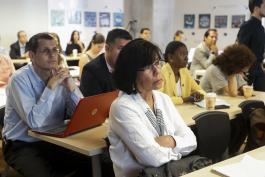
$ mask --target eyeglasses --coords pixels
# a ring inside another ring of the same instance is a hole
[[[156,69],[160,69],[161,66],[160,61],[158,58],[157,60],[154,61],[156,62],[152,63],[154,64],[148,65],[138,70],[139,71],[143,71],[150,70],[154,71]]]
[[[48,56],[52,55],[56,55],[59,54],[59,49],[57,48],[50,49],[46,48],[42,50],[39,50],[38,52],[47,56],[50,55]]]

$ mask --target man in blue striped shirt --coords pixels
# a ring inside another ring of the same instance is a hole
[[[60,168],[69,170],[76,167],[76,162],[80,168],[83,165],[78,163],[83,157],[67,150],[45,142],[39,141],[38,139],[28,136],[27,131],[30,129],[59,123],[65,119],[66,115],[70,116],[73,112],[78,102],[83,96],[75,84],[70,76],[68,69],[58,66],[58,60],[59,52],[54,38],[47,33],[40,33],[33,36],[29,42],[29,53],[32,63],[25,66],[16,72],[11,79],[6,89],[7,98],[4,121],[4,127],[2,132],[4,139],[4,155],[6,162],[24,176],[31,177],[40,177],[61,176],[65,171],[60,170]]]

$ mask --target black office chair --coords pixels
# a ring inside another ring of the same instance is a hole
[[[228,146],[230,139],[230,123],[229,116],[227,113],[219,111],[209,111],[211,112],[206,112],[199,114],[194,117],[197,134],[197,138],[199,155],[210,158],[214,163],[224,159],[228,158]]]
[[[241,108],[244,118],[247,118],[245,119],[249,120],[249,116],[252,111],[258,108],[263,108],[264,106],[264,102],[259,100],[248,100],[241,102],[239,105],[240,109]]]
[[[244,151],[245,152],[249,151],[264,145],[264,140],[259,140],[258,136],[258,131],[264,133],[265,127],[264,112],[264,108],[265,106],[263,101],[255,100],[247,100],[243,102],[238,106],[242,109],[242,114],[245,120],[247,128],[247,133],[248,135],[246,145]]]

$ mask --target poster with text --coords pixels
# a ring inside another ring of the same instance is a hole
[[[219,16],[215,16],[215,28],[227,28],[227,16],[225,15],[221,15]]]
[[[193,14],[185,14],[184,17],[184,28],[189,29],[193,29],[195,25],[195,15]]]
[[[113,15],[113,26],[116,27],[123,27],[124,25],[124,15],[125,14],[121,13],[114,12]]]
[[[68,23],[71,24],[81,24],[81,11],[70,10],[72,11],[68,11]]]
[[[211,21],[211,17],[210,14],[199,14],[199,28],[210,28]]]
[[[63,10],[51,10],[51,26],[64,26],[65,22],[65,11]]]
[[[108,12],[100,12],[99,15],[99,26],[102,27],[110,27],[110,13]]]
[[[245,20],[245,15],[232,15],[231,26],[233,28],[239,28],[241,25]]]
[[[84,14],[84,26],[87,27],[96,27],[97,25],[97,16],[96,12],[91,12],[85,11]]]

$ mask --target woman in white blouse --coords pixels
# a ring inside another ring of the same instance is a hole
[[[195,136],[191,130],[186,125],[171,100],[168,96],[156,90],[162,86],[162,80],[159,62],[161,56],[159,48],[150,42],[140,39],[136,39],[127,44],[121,51],[117,60],[114,73],[114,80],[118,89],[122,91],[119,97],[111,105],[108,136],[110,141],[110,155],[113,162],[114,171],[116,177],[136,177],[144,167],[157,167],[172,160],[177,160],[195,150],[197,145]]]

